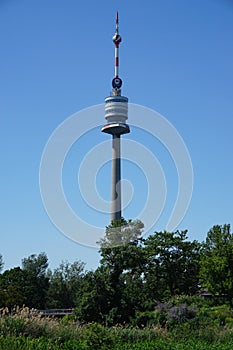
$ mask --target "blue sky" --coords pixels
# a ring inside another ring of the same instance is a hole
[[[131,102],[145,106],[157,111],[170,121],[182,137],[189,151],[194,170],[194,186],[192,199],[186,215],[178,228],[188,229],[190,239],[204,240],[208,230],[215,224],[233,223],[233,184],[232,180],[233,168],[232,136],[233,124],[233,3],[229,0],[188,0],[107,1],[43,0],[0,0],[0,70],[1,168],[1,221],[0,252],[5,262],[5,269],[20,265],[22,258],[45,251],[49,258],[51,268],[55,267],[63,260],[73,261],[78,258],[86,263],[88,269],[95,269],[99,261],[99,255],[96,249],[77,244],[61,234],[51,222],[42,204],[39,185],[39,168],[43,150],[52,132],[68,117],[80,110],[104,102],[104,98],[109,94],[114,70],[114,49],[111,38],[114,33],[115,11],[119,10],[120,22],[120,33],[123,39],[120,49],[120,75],[123,80],[123,93]],[[75,202],[80,203],[76,179],[78,166],[86,152],[96,144],[107,140],[107,136],[95,129],[73,147],[66,161],[64,172],[64,189],[74,211],[80,211],[84,218],[103,227],[108,224],[108,215],[92,216],[84,203],[77,208]],[[151,232],[163,229],[174,204],[177,191],[177,174],[169,155],[159,142],[133,127],[129,139],[138,140],[157,155],[166,176],[168,193],[163,213]],[[127,219],[137,216],[139,203],[143,200],[145,181],[142,174],[129,162],[123,162],[123,175],[136,183],[140,189],[135,195],[136,199],[125,213]],[[107,200],[110,194],[110,164],[106,164],[98,174],[97,183],[102,196]],[[133,115],[129,115],[129,125],[133,120]]]

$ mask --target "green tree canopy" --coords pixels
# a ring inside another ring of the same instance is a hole
[[[0,277],[1,305],[1,307],[7,306],[9,308],[16,306],[23,306],[24,304],[31,307],[34,305],[28,305],[28,302],[33,293],[33,286],[31,283],[30,277],[27,272],[22,270],[20,267],[17,267],[12,269],[4,271],[4,272]]]
[[[22,270],[28,274],[33,291],[30,297],[30,300],[27,301],[27,306],[33,305],[31,306],[35,308],[42,309],[46,306],[45,305],[46,296],[49,286],[49,278],[47,277],[48,259],[46,254],[43,252],[37,255],[33,254],[26,258],[22,259]]]
[[[86,273],[81,282],[80,288],[77,293],[76,306],[76,313],[79,319],[86,322],[94,322],[106,323],[113,306],[112,307],[115,292],[111,282],[111,277],[106,269],[102,267],[98,267],[95,271],[90,271]]]
[[[46,271],[48,267],[48,260],[47,255],[43,252],[38,255],[38,256],[34,254],[31,255],[27,258],[22,259],[22,268],[25,272],[26,271],[35,277],[45,277],[46,275]]]
[[[84,270],[85,264],[82,262],[77,260],[72,264],[66,261],[61,263],[54,271],[49,273],[50,277],[50,282],[49,289],[47,295],[47,301],[46,303],[47,307],[58,308],[67,308],[74,307],[76,299],[76,295],[79,288],[81,280],[84,274]]]
[[[228,300],[232,308],[233,305],[233,235],[230,231],[230,224],[221,226],[219,225],[214,226],[208,233],[201,256],[200,269],[200,278],[202,286],[208,288],[209,292],[215,295],[224,295]]]
[[[167,231],[157,232],[147,238],[144,242],[147,261],[145,269],[145,279],[147,286],[147,290],[150,291],[150,298],[159,299],[172,296],[176,294],[192,294],[196,293],[198,289],[199,267],[200,250],[201,246],[197,241],[191,242],[187,240],[187,230],[184,231],[168,232]]]
[[[4,264],[2,255],[0,253],[0,273],[2,271]]]
[[[102,249],[106,247],[111,248],[126,245],[135,241],[141,237],[143,232],[144,224],[139,220],[129,220],[127,221],[123,218],[119,219],[121,220],[117,220],[113,221],[110,225],[106,227],[105,235],[103,239],[96,243],[100,243],[101,249]]]
[[[143,227],[144,227],[142,222],[138,220],[133,221],[131,220],[127,221],[123,219],[111,223],[111,225],[107,226],[105,236],[100,242],[100,252],[102,257],[101,262],[101,271],[104,273],[105,279],[106,292],[109,298],[108,301],[109,314],[111,315],[110,319],[114,322],[128,322],[129,320],[134,314],[137,307],[136,303],[139,302],[139,295],[142,289],[135,286],[142,287],[142,273],[145,260],[142,245],[141,247]]]
[[[48,265],[47,258],[44,252],[36,256],[37,255],[32,255],[22,260],[22,268],[18,267],[5,271],[0,277],[0,286],[1,302],[2,306],[6,306],[9,307],[27,305],[25,306],[41,309],[43,309],[45,305],[45,301],[48,285],[49,280],[46,276],[46,269]]]

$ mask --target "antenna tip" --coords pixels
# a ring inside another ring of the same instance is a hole
[[[118,23],[118,10],[116,13],[116,23]]]

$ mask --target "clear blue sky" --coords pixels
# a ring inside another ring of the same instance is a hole
[[[51,268],[56,267],[63,260],[73,261],[78,258],[86,263],[88,269],[95,269],[99,261],[98,250],[74,243],[56,229],[47,216],[41,200],[39,184],[39,166],[44,147],[54,129],[68,117],[81,109],[104,102],[104,98],[109,94],[111,80],[113,76],[113,61],[114,49],[111,38],[114,33],[115,11],[120,11],[120,32],[123,38],[120,50],[120,72],[124,82],[123,93],[130,101],[156,110],[170,121],[183,138],[191,156],[194,173],[194,186],[192,199],[187,213],[178,229],[189,229],[189,239],[205,240],[207,231],[215,224],[233,223],[233,142],[233,2],[229,0],[176,0],[120,1],[106,0],[102,1],[50,0],[0,0],[0,107],[1,129],[1,221],[0,252],[5,262],[5,269],[20,265],[22,258],[45,251],[49,258]],[[150,138],[142,134],[140,142],[153,151],[163,166],[168,185],[168,195],[164,212],[152,231],[162,230],[172,208],[177,188],[177,177],[174,164],[170,164],[158,142],[152,145]],[[76,179],[80,152],[108,138],[96,130],[74,147],[67,161],[64,189],[75,211],[75,197],[72,193],[77,184]],[[110,166],[104,166],[97,180],[107,189],[102,195],[108,199],[110,186]],[[96,224],[104,226],[108,224],[108,215],[95,216]],[[124,176],[129,179],[135,171],[129,163],[124,165]],[[87,221],[93,219],[83,203],[81,210]],[[136,203],[126,214],[127,219],[137,214]],[[141,133],[130,133],[130,139],[135,140]],[[129,115],[129,125],[134,116]],[[144,198],[139,196],[137,203]]]

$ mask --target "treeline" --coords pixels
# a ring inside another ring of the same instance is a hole
[[[75,308],[76,316],[80,321],[89,322],[95,321],[109,325],[132,322],[138,314],[152,311],[159,302],[165,302],[173,297],[182,295],[195,296],[205,289],[212,294],[213,298],[221,296],[232,308],[233,296],[233,235],[230,231],[230,225],[214,226],[207,234],[205,242],[189,241],[186,231],[166,232],[156,232],[148,237],[143,239],[143,225],[139,220],[126,222],[124,219],[107,227],[105,237],[99,242],[101,257],[100,266],[94,271],[85,271],[85,263],[76,260],[72,265],[68,262],[63,262],[53,272],[49,269],[47,257],[45,253],[30,256],[22,260],[22,266],[7,270],[0,274],[0,307],[28,306],[30,308],[42,309],[51,308]],[[0,270],[3,266],[3,259],[0,255]]]

